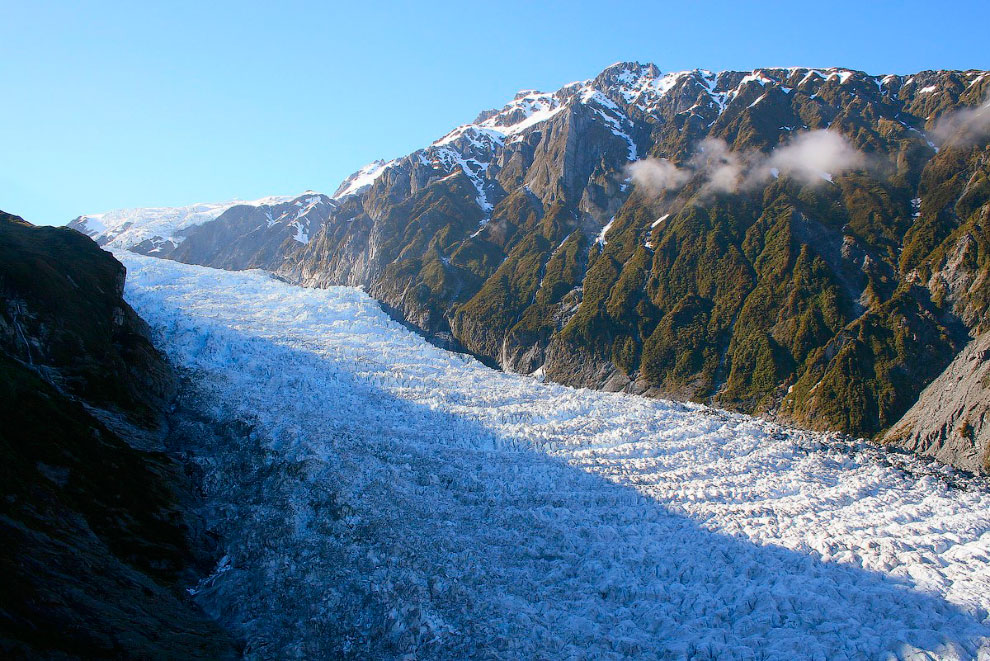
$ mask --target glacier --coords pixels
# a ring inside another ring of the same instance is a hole
[[[470,357],[438,349],[390,318],[362,291],[352,288],[305,289],[280,282],[262,271],[226,272],[118,252],[128,270],[125,297],[151,326],[155,341],[185,375],[173,425],[182,451],[203,477],[203,514],[223,549],[215,572],[189,590],[199,604],[242,639],[246,658],[569,659],[990,658],[990,489],[986,481],[860,441],[784,428],[765,421],[695,405],[564,387],[489,369]]]
[[[82,215],[71,221],[73,227],[109,249],[129,249],[146,242],[155,246],[154,250],[160,250],[167,245],[176,246],[184,240],[183,230],[214,221],[230,208],[241,205],[260,207],[276,205],[302,197],[312,191],[296,196],[269,196],[253,201],[234,200],[216,203],[200,203],[177,207],[158,207],[119,209],[103,213]]]

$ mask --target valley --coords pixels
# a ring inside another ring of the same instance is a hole
[[[990,493],[985,482],[919,459],[833,436],[797,431],[709,407],[566,387],[489,369],[466,355],[442,351],[387,317],[374,300],[354,288],[306,289],[282,283],[259,271],[232,273],[118,252],[129,273],[125,295],[185,380],[176,413],[189,460],[203,469],[204,515],[222,542],[216,571],[194,588],[196,602],[243,642],[247,658],[293,657],[392,658],[410,655],[432,658],[644,657],[749,658],[876,656],[882,652],[905,659],[924,650],[938,658],[976,658],[990,646]]]

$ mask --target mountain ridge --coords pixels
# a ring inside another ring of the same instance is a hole
[[[986,105],[990,79],[985,71],[925,71],[910,75],[873,76],[849,69],[760,68],[749,72],[662,72],[653,64],[618,63],[591,78],[548,93],[524,90],[500,110],[490,110],[405,157],[367,165],[313,205],[300,198],[267,208],[232,207],[210,222],[183,229],[178,244],[149,254],[223,268],[263,268],[307,286],[359,285],[420,330],[516,372],[537,373],[561,383],[704,401],[805,426],[872,436],[891,426],[986,321],[988,176]],[[305,242],[291,223],[306,217]]]

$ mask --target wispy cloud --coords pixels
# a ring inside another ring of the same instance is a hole
[[[627,174],[639,189],[650,194],[657,195],[666,190],[681,188],[691,177],[691,172],[679,168],[667,159],[660,159],[648,158],[629,164],[626,169]]]
[[[990,135],[990,94],[980,106],[960,109],[943,114],[938,120],[930,133],[938,145],[943,146],[951,144],[959,146],[968,146]]]
[[[825,130],[799,133],[792,141],[774,150],[766,161],[766,168],[775,168],[781,173],[800,180],[807,184],[819,183],[833,175],[865,166],[865,156],[856,149],[840,134]]]
[[[626,171],[636,186],[650,194],[680,188],[693,178],[703,177],[702,194],[719,192],[728,193],[755,188],[773,176],[789,176],[811,186],[819,185],[831,180],[833,176],[866,165],[866,158],[840,134],[825,130],[799,132],[791,141],[778,147],[768,154],[754,151],[732,151],[722,139],[708,137],[702,141],[693,155],[681,168],[665,159],[645,159],[629,165]]]
[[[739,188],[743,174],[747,169],[747,163],[750,159],[750,154],[741,152],[733,152],[723,140],[715,138],[706,138],[700,143],[696,152],[689,162],[690,167],[704,175],[706,179],[703,191],[708,192],[736,192]]]

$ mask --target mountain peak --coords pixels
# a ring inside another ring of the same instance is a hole
[[[595,79],[606,79],[611,77],[615,77],[621,79],[626,78],[631,79],[637,77],[651,76],[655,77],[659,76],[661,72],[657,65],[650,63],[641,63],[637,61],[620,61],[606,67]]]

